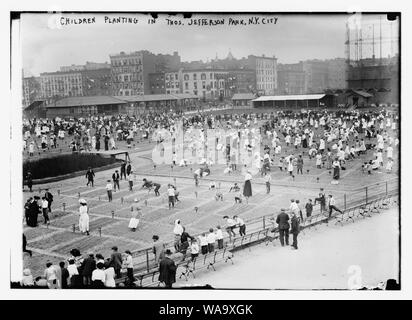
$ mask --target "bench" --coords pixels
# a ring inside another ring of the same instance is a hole
[[[208,270],[213,268],[213,271],[216,271],[215,264],[223,261],[226,263],[230,260],[231,263],[234,264],[233,259],[233,254],[226,246],[225,248],[216,250],[214,252],[208,253],[204,255],[199,256],[194,259],[190,259],[187,261],[183,261],[177,266],[182,269],[184,269],[180,271],[179,279],[184,277],[186,282],[191,274],[195,279],[195,272],[204,269]]]

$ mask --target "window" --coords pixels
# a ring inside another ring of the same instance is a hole
[[[202,83],[202,88],[205,89],[206,87],[206,83],[204,80]]]
[[[185,82],[185,89],[188,90],[188,84],[189,83]]]
[[[184,80],[187,81],[189,80],[189,75],[187,74],[184,75]]]
[[[175,80],[178,80],[178,74],[175,74]]]
[[[197,82],[194,82],[194,89],[197,89]]]
[[[210,73],[210,79],[213,79],[213,73]]]
[[[201,75],[201,80],[206,80],[206,75],[207,74],[203,73]]]
[[[197,80],[197,75],[195,72],[193,75],[193,80]]]

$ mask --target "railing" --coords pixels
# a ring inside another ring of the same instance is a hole
[[[177,255],[173,257],[177,265],[177,277],[181,278],[184,277],[187,281],[190,276],[195,277],[195,272],[207,269],[211,269],[215,270],[215,264],[222,262],[226,263],[230,260],[233,265],[233,252],[248,247],[250,251],[251,246],[256,244],[265,242],[266,245],[278,238],[278,229],[275,224],[273,215],[267,222],[267,227],[247,234],[247,235],[233,238],[226,242],[224,248],[199,256],[193,260],[190,259],[186,260],[185,256]],[[395,191],[387,195],[376,198],[365,203],[359,203],[346,209],[341,213],[335,213],[329,217],[328,214],[319,213],[306,218],[301,223],[301,231],[305,232],[306,229],[315,227],[320,224],[326,223],[335,220],[335,224],[342,223],[349,221],[354,222],[356,218],[361,218],[371,217],[371,213],[380,213],[382,209],[388,208],[392,205],[398,203],[398,193]],[[159,273],[157,265],[148,272],[135,268],[134,275],[141,287],[160,285],[158,278]],[[122,282],[126,278],[117,279],[117,282]]]

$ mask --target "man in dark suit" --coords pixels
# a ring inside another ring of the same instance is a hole
[[[126,180],[126,162],[122,162],[120,170],[120,178],[122,181],[123,177],[123,175]]]
[[[281,209],[281,213],[277,215],[276,223],[278,224],[280,241],[282,246],[284,246],[286,241],[286,245],[289,245],[289,230],[290,226],[288,220],[289,222],[289,218],[288,214],[286,214],[285,209]]]
[[[300,229],[300,224],[299,219],[293,212],[293,215],[291,221],[291,232],[293,236],[293,241],[292,248],[296,249],[297,251],[298,247],[298,243],[297,239]]]
[[[164,258],[160,261],[159,270],[159,279],[158,277],[159,282],[161,282],[165,283],[165,287],[168,288],[172,288],[172,284],[176,282],[176,270],[177,268],[174,261],[171,258],[171,252],[169,248],[165,252],[165,258]]]
[[[116,190],[116,185],[119,190],[120,190],[119,179],[120,181],[120,176],[117,169],[116,171],[115,169],[115,173],[113,173],[112,178],[115,192]]]
[[[90,183],[93,188],[94,184],[94,180],[95,174],[92,168],[90,167],[89,167],[87,172],[86,173],[86,177],[88,181],[86,185],[87,187]]]
[[[117,278],[120,278],[121,276],[122,258],[122,257],[121,253],[118,252],[118,248],[119,247],[116,246],[112,247],[112,252],[109,263],[109,266],[114,268],[116,275]]]

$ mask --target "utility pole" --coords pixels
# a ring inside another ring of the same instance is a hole
[[[380,47],[380,64],[382,64],[382,18],[380,15],[380,41],[379,39]]]

